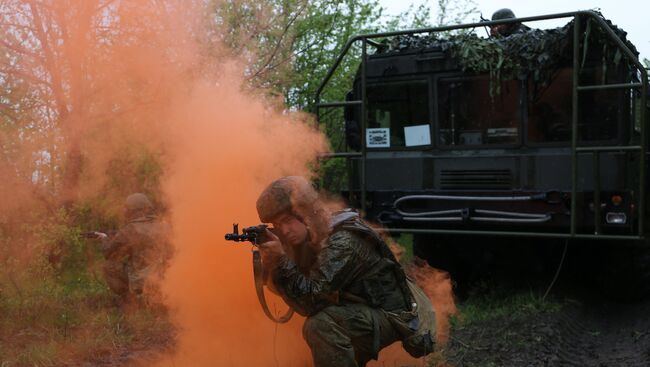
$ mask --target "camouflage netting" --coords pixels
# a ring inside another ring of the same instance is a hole
[[[544,84],[550,80],[554,72],[562,65],[570,65],[572,59],[574,20],[562,27],[548,30],[532,29],[506,37],[490,38],[482,38],[473,33],[450,36],[448,39],[438,38],[436,34],[396,36],[385,40],[376,53],[394,53],[417,50],[438,50],[449,53],[456,59],[463,70],[479,74],[488,73],[497,80],[524,79],[531,77],[536,82]],[[608,65],[618,65],[623,58],[620,50],[593,19],[583,17],[581,23],[580,57],[582,61],[596,59],[606,71]],[[613,24],[598,13],[632,52],[638,55],[636,48],[626,38],[627,33]]]

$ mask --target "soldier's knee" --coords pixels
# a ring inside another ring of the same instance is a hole
[[[310,345],[317,340],[321,340],[323,335],[329,333],[333,329],[334,325],[334,321],[330,315],[323,311],[320,311],[314,315],[307,318],[303,325],[303,337]]]

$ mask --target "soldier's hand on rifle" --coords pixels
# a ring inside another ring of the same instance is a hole
[[[91,232],[94,236],[94,238],[99,239],[104,239],[108,237],[109,236],[105,233],[96,231],[95,232]]]
[[[81,235],[86,238],[91,239],[95,239],[102,240],[108,237],[109,236],[105,233],[96,231],[92,231],[90,232],[83,232]]]
[[[264,237],[269,240],[259,244],[259,248],[261,255],[262,259],[262,263],[267,267],[271,266],[272,267],[276,265],[280,259],[284,257],[285,253],[281,243],[278,237],[270,231],[267,228]]]

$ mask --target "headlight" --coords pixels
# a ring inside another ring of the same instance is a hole
[[[606,214],[606,222],[609,224],[625,224],[627,219],[625,213],[615,212],[611,212]]]

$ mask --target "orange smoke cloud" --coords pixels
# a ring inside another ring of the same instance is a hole
[[[254,207],[257,196],[270,181],[284,175],[309,175],[307,164],[314,161],[318,153],[327,150],[325,138],[306,122],[303,115],[277,113],[262,101],[244,93],[243,71],[233,61],[220,65],[213,78],[197,78],[189,86],[185,78],[177,81],[184,93],[175,95],[166,117],[172,157],[164,183],[177,254],[166,276],[164,287],[172,314],[179,329],[176,350],[172,360],[174,365],[201,366],[304,366],[310,363],[310,355],[301,335],[302,322],[298,316],[287,325],[276,325],[264,317],[255,294],[252,273],[250,245],[225,242],[224,234],[231,230],[233,221],[249,226],[259,223]],[[285,311],[286,305],[272,297],[268,305],[279,313]]]
[[[388,364],[409,366],[416,365],[426,365],[429,361],[433,360],[439,363],[445,360],[441,352],[449,339],[450,333],[450,317],[458,314],[455,302],[451,278],[447,272],[432,267],[425,261],[415,257],[412,262],[406,264],[405,271],[425,293],[431,302],[435,311],[436,321],[436,350],[433,354],[417,359],[410,356],[402,349],[399,341],[381,351],[378,362],[369,363],[367,367],[378,367]],[[396,258],[400,261],[406,249],[390,237],[384,237]]]
[[[235,69],[230,69],[222,75],[217,87],[206,84],[199,85],[173,112],[186,121],[179,126],[175,149],[178,153],[166,185],[178,254],[168,273],[165,288],[180,327],[178,351],[173,360],[181,365],[211,366],[215,365],[254,366],[303,366],[311,360],[300,334],[301,321],[297,318],[288,325],[276,326],[263,315],[254,292],[250,245],[226,243],[224,233],[231,230],[233,221],[249,226],[258,223],[255,207],[256,198],[266,184],[277,177],[290,174],[309,175],[306,164],[315,159],[318,152],[325,150],[325,143],[321,135],[301,121],[295,121],[266,109],[264,104],[241,92],[241,82]],[[276,300],[269,305],[277,305],[277,312],[284,312],[284,305]]]
[[[117,210],[128,192],[157,190],[160,183],[139,180],[127,169],[138,152],[144,152],[156,158],[162,166],[162,192],[172,227],[176,255],[167,273],[163,286],[174,322],[178,326],[177,343],[173,355],[163,358],[161,365],[196,366],[306,366],[311,364],[310,353],[301,336],[302,319],[297,316],[287,325],[277,325],[266,319],[259,306],[253,284],[250,245],[225,242],[224,235],[235,221],[243,225],[258,224],[255,201],[262,189],[273,179],[287,175],[311,175],[308,167],[327,146],[325,137],[309,123],[309,116],[297,113],[278,112],[269,102],[246,92],[245,66],[235,59],[223,56],[228,51],[205,36],[201,15],[190,4],[205,5],[203,1],[122,1],[103,4],[89,0],[84,2],[64,1],[37,2],[42,22],[54,22],[46,28],[58,59],[33,67],[37,71],[48,70],[55,95],[57,82],[61,79],[57,96],[52,96],[52,120],[45,123],[58,126],[42,149],[48,151],[52,161],[65,162],[65,154],[72,146],[83,154],[83,172],[76,193],[81,200],[95,198],[101,193],[110,213]],[[0,220],[19,207],[35,202],[32,190],[13,191],[30,180],[30,175],[13,179],[15,168],[0,166],[0,175],[11,178],[0,184],[0,193],[4,197],[14,196],[14,200],[3,202],[0,208]],[[269,306],[280,314],[286,307],[278,298],[270,297]],[[51,185],[57,193],[62,185],[58,181]]]
[[[445,344],[448,342],[450,329],[449,318],[458,313],[454,299],[452,283],[449,275],[447,272],[433,268],[425,260],[417,259],[407,267],[407,271],[410,276],[414,278],[419,287],[425,292],[431,301],[436,313],[436,340],[438,344]]]
[[[94,204],[93,210],[116,213],[128,193],[137,191],[156,192],[159,188],[173,228],[176,254],[163,285],[174,321],[178,328],[175,355],[161,361],[184,366],[304,366],[310,363],[310,355],[301,336],[302,321],[297,317],[288,324],[276,326],[263,315],[255,295],[249,245],[226,243],[224,233],[231,230],[233,221],[249,226],[259,222],[254,208],[257,195],[271,180],[284,175],[311,175],[307,165],[327,149],[326,138],[310,123],[308,115],[278,111],[269,102],[246,93],[246,64],[226,56],[227,52],[208,32],[206,6],[213,2],[129,0],[114,2],[58,1],[11,3],[16,12],[23,12],[30,27],[17,27],[8,33],[31,39],[45,57],[34,60],[34,73],[48,72],[52,87],[48,89],[49,123],[57,135],[43,147],[60,165],[56,168],[67,173],[76,168],[67,159],[78,152],[80,167],[74,197]],[[28,201],[18,198],[11,204],[1,203],[0,218]],[[286,305],[271,296],[269,305],[281,313]],[[56,195],[65,196],[59,182],[70,178],[64,173],[57,177]],[[23,28],[50,32],[38,43],[39,32],[19,34]],[[161,181],[146,181],[156,174],[145,169],[162,170]],[[5,182],[0,188],[3,198],[14,190]],[[0,166],[0,173],[11,172],[12,167]],[[15,183],[30,183],[30,176]],[[101,200],[105,208],[96,208]]]

